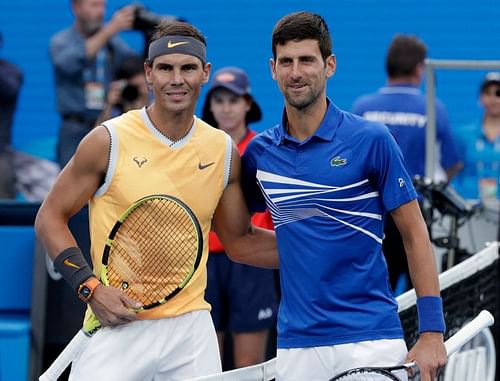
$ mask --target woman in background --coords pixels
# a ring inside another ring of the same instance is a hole
[[[273,271],[236,263],[230,260],[225,253],[224,248],[215,233],[211,231],[209,245],[210,253],[207,266],[208,280],[206,299],[212,306],[212,317],[218,336],[221,358],[224,352],[224,334],[228,332],[232,333],[234,366],[238,368],[260,363],[265,360],[266,346],[270,329],[275,323],[277,300]],[[215,72],[203,108],[203,120],[229,134],[237,146],[241,155],[256,132],[248,129],[248,124],[260,120],[262,116],[260,108],[251,95],[248,77],[244,71],[235,67],[225,67]],[[257,226],[273,229],[272,221],[269,212],[255,214],[251,220]]]

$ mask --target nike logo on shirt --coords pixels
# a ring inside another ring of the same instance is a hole
[[[198,166],[199,169],[201,170],[206,169],[206,168],[211,166],[212,165],[216,163],[214,162],[212,162],[207,164],[203,164],[200,162]]]

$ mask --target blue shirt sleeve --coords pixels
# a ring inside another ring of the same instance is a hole
[[[412,181],[405,166],[402,153],[393,135],[387,127],[377,123],[374,127],[374,132],[372,147],[370,151],[371,175],[382,197],[385,208],[389,211],[393,210],[402,205],[409,202],[417,197]]]
[[[85,40],[76,30],[68,29],[57,34],[51,39],[50,46],[50,56],[56,72],[69,77],[76,76],[83,71],[86,61]]]

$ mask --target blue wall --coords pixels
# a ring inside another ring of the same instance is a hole
[[[334,40],[334,49],[337,56],[337,73],[329,82],[329,94],[339,106],[348,109],[359,94],[375,90],[385,81],[383,65],[386,48],[394,33],[399,32],[417,34],[428,44],[430,57],[438,59],[500,59],[500,0],[338,0],[325,1],[315,0],[264,1],[238,2],[238,7],[225,0],[158,1],[143,0],[146,6],[157,13],[179,15],[196,25],[208,37],[208,56],[215,69],[228,64],[241,66],[250,72],[253,91],[264,112],[264,118],[254,129],[261,130],[273,125],[280,117],[282,102],[281,96],[270,76],[268,62],[271,55],[270,36],[275,23],[283,14],[298,10],[308,10],[321,13],[329,24]],[[0,0],[0,29],[4,36],[4,45],[0,55],[14,61],[21,66],[25,74],[25,81],[15,121],[14,143],[17,148],[23,148],[40,139],[52,139],[58,130],[58,116],[55,109],[52,71],[48,55],[48,43],[51,35],[72,22],[69,0],[20,1]],[[477,89],[484,72],[478,71],[438,71],[438,94],[448,105],[451,121],[455,124],[471,121],[478,116]],[[142,38],[138,32],[127,32],[122,35],[136,49],[142,49]],[[128,3],[122,0],[108,0],[108,17],[118,8]]]

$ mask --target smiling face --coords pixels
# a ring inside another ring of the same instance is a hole
[[[296,41],[289,41],[283,45],[276,45],[276,59],[271,59],[270,64],[273,78],[278,82],[278,85],[285,98],[287,105],[302,110],[314,105],[318,100],[326,96],[326,80],[334,74],[336,65],[335,56],[330,56],[324,61],[321,54],[318,41],[311,39]]]
[[[155,99],[155,104],[166,111],[177,113],[185,112],[194,113],[195,105],[200,93],[201,86],[208,81],[210,70],[210,64],[208,63],[203,67],[202,62],[197,58],[193,56],[184,54],[167,54],[156,57],[151,66],[146,63],[145,66],[146,80],[151,83]]]

